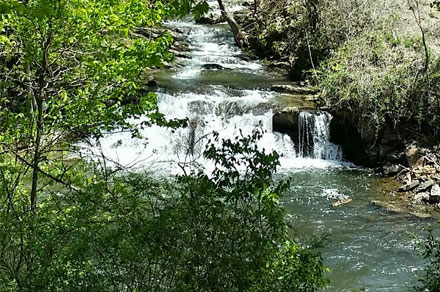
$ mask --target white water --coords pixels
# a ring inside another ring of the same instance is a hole
[[[222,66],[226,70],[236,70],[244,72],[259,73],[263,73],[263,68],[260,62],[248,61],[241,58],[242,54],[241,50],[231,42],[230,35],[224,33],[223,29],[219,27],[198,25],[191,22],[174,21],[169,23],[169,26],[178,28],[187,34],[189,40],[192,59],[185,60],[183,68],[176,73],[173,77],[177,79],[190,79],[199,76],[203,71],[202,66],[208,64],[214,64]]]
[[[194,159],[208,168],[214,167],[199,156],[208,141],[201,138],[215,130],[224,138],[233,138],[241,129],[244,134],[249,134],[260,121],[267,132],[258,145],[260,149],[275,150],[284,155],[281,160],[282,168],[287,171],[282,174],[291,177],[293,187],[285,197],[284,204],[299,232],[317,235],[316,232],[331,233],[330,241],[324,252],[326,263],[334,271],[330,276],[333,284],[327,291],[362,291],[389,291],[398,292],[405,291],[413,276],[413,270],[422,266],[422,261],[417,257],[409,240],[408,231],[422,230],[422,225],[418,221],[395,215],[390,215],[367,204],[371,199],[375,199],[378,192],[376,188],[381,182],[371,174],[352,170],[322,171],[321,168],[345,165],[342,161],[339,147],[329,142],[329,124],[332,117],[326,113],[304,112],[299,117],[299,145],[294,145],[289,136],[272,132],[272,112],[263,105],[279,95],[274,92],[255,90],[232,90],[223,86],[199,87],[196,93],[183,91],[176,93],[158,92],[159,110],[169,118],[189,118],[193,127],[174,131],[156,126],[149,127],[141,131],[145,139],[132,139],[130,133],[108,133],[91,147],[84,145],[84,151],[98,159],[103,155],[124,166],[133,166],[163,173],[176,173],[180,171],[178,163]],[[264,67],[259,62],[243,60],[233,43],[232,36],[226,34],[218,27],[207,28],[189,23],[176,23],[172,23],[188,32],[192,45],[192,58],[184,63],[184,67],[175,72],[172,81],[180,85],[182,81],[192,85],[205,76],[200,65],[212,63],[220,64],[235,71],[257,74],[265,74]],[[353,197],[353,202],[339,209],[331,208],[329,200],[338,200],[347,196]],[[191,147],[191,140],[198,141]],[[293,168],[295,175],[289,174]]]
[[[101,140],[92,142],[92,146],[86,146],[84,152],[96,158],[106,157],[118,166],[145,168],[150,170],[168,173],[177,173],[181,171],[181,166],[191,162],[197,162],[210,171],[214,166],[203,158],[202,154],[213,131],[217,131],[222,139],[232,139],[241,133],[248,136],[259,125],[266,132],[258,144],[259,150],[276,151],[281,155],[281,169],[299,169],[307,167],[323,168],[330,166],[340,166],[342,157],[337,147],[329,142],[329,123],[332,117],[328,114],[319,114],[305,113],[301,115],[301,124],[307,132],[303,135],[312,135],[314,151],[310,157],[303,152],[298,155],[295,150],[295,146],[288,135],[273,132],[272,120],[273,112],[265,105],[280,94],[271,91],[253,90],[233,90],[223,86],[213,85],[199,89],[198,92],[158,93],[158,109],[169,119],[190,119],[190,127],[181,129],[173,130],[153,125],[140,131],[144,139],[135,139],[127,132],[107,133]],[[218,64],[230,70],[255,74],[265,74],[263,65],[257,61],[249,61],[242,57],[241,52],[235,45],[231,34],[227,33],[223,27],[198,25],[188,22],[172,22],[170,26],[178,26],[189,38],[192,58],[183,62],[184,66],[179,69],[171,78],[189,83],[203,75],[202,65],[207,64]],[[223,74],[229,74],[226,69]]]
[[[330,130],[329,126],[333,116],[327,112],[313,112],[305,111],[300,113],[298,123],[299,127],[298,131],[299,135],[299,155],[302,157],[311,157],[316,159],[320,159],[336,161],[342,161],[342,151],[340,147],[330,142]]]

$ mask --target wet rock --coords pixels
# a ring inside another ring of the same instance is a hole
[[[432,187],[431,192],[429,197],[429,201],[432,203],[439,203],[440,201],[440,186],[437,184],[436,184]]]
[[[146,84],[149,87],[156,87],[158,84],[154,76],[149,76]]]
[[[432,218],[432,215],[425,213],[417,212],[413,211],[415,212],[411,212],[410,214],[420,219],[428,219]]]
[[[398,173],[402,170],[403,170],[403,167],[399,165],[392,165],[388,164],[383,167],[383,171],[384,175],[391,176],[389,175],[394,175]]]
[[[207,16],[203,16],[196,20],[196,23],[201,24],[213,25],[221,23],[225,21],[225,18],[221,16],[217,17],[211,14],[212,15]]]
[[[419,148],[413,145],[408,148],[407,149],[405,153],[406,159],[409,166],[414,166],[417,161],[419,153]]]
[[[283,84],[285,85],[273,85],[271,88],[272,91],[283,93],[296,94],[304,94],[311,95],[316,93],[316,90],[312,88],[308,87],[299,86],[293,85],[289,85]]]
[[[286,132],[296,131],[298,128],[298,117],[300,112],[298,108],[294,107],[288,107],[286,108],[285,108],[281,111],[274,114],[273,119],[273,125],[274,131],[285,133]]]
[[[414,189],[420,185],[420,181],[419,180],[415,180],[411,182],[409,182],[406,184],[400,187],[399,190],[401,192],[406,192],[410,191]]]
[[[201,100],[194,100],[196,101],[191,101],[188,105],[190,112],[195,113],[198,115],[204,115],[209,114],[213,112],[214,105],[211,103],[207,101]]]
[[[203,65],[202,66],[202,70],[223,70],[226,69],[222,66],[218,64],[205,64]]]
[[[332,207],[336,208],[342,206],[351,202],[352,202],[352,199],[351,198],[347,198],[345,199],[339,200],[336,202],[332,203]]]
[[[190,54],[187,52],[182,52],[178,50],[174,49],[170,49],[169,52],[173,54],[174,54],[175,57],[180,58],[186,59],[190,59],[192,58]]]
[[[370,203],[376,206],[384,209],[389,212],[394,213],[404,213],[404,211],[400,208],[396,206],[386,202],[375,200],[374,200],[370,202]]]
[[[276,69],[289,70],[291,68],[291,64],[288,62],[279,61],[276,61],[272,62],[267,66],[271,69]]]
[[[426,191],[434,185],[435,185],[435,181],[431,180],[427,180],[429,181],[426,181],[420,184],[415,190],[416,193],[418,193]]]
[[[326,197],[329,200],[336,200],[341,201],[349,199],[349,196],[346,195],[340,192],[336,189],[327,189],[323,191],[322,195]]]

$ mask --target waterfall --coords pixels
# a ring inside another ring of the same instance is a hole
[[[308,111],[304,111],[299,114],[298,121],[298,153],[300,157],[308,157],[318,159],[331,160],[338,161],[342,160],[342,152],[340,146],[334,144],[330,142],[330,124],[332,117],[330,113],[320,111],[314,112]]]
[[[91,145],[84,145],[84,154],[95,159],[105,156],[116,165],[125,168],[145,168],[158,173],[179,173],[182,165],[195,162],[209,171],[215,166],[204,159],[202,154],[213,131],[218,132],[222,139],[233,139],[241,134],[248,135],[258,126],[266,132],[258,143],[258,148],[267,152],[276,151],[281,155],[280,161],[282,169],[298,169],[306,167],[317,167],[321,168],[340,164],[340,149],[329,141],[329,124],[332,116],[323,112],[305,112],[300,115],[300,142],[297,146],[289,135],[273,132],[273,113],[270,104],[281,95],[270,90],[232,88],[223,83],[217,84],[211,82],[221,74],[221,80],[228,81],[232,80],[238,84],[270,82],[272,77],[263,70],[262,62],[241,58],[241,52],[236,46],[232,36],[225,27],[213,26],[208,27],[188,22],[174,22],[169,25],[177,27],[188,36],[191,58],[183,60],[182,65],[169,73],[168,83],[172,83],[171,90],[165,86],[157,92],[159,111],[169,119],[189,119],[189,128],[169,129],[154,125],[141,128],[142,139],[132,139],[131,134],[119,131],[108,133]],[[207,64],[218,64],[228,70],[214,71],[205,71],[201,68]]]

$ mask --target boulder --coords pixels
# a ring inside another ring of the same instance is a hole
[[[211,15],[199,17],[196,21],[196,23],[201,24],[203,24],[212,25],[221,23],[225,21],[225,18],[221,16],[217,17],[211,14]]]
[[[407,149],[405,153],[407,162],[410,167],[411,165],[411,167],[415,165],[418,159],[419,153],[419,148],[416,146],[413,145],[408,148]]]
[[[280,132],[283,133],[288,133],[292,131],[297,131],[298,127],[298,117],[300,112],[298,108],[294,107],[288,107],[279,112],[276,112],[273,117],[273,127],[274,131]]]
[[[416,193],[418,193],[426,191],[434,185],[435,185],[435,181],[431,180],[427,180],[429,181],[426,181],[420,184],[415,190]]]
[[[149,87],[156,87],[158,84],[154,76],[149,76],[146,84]]]
[[[420,192],[422,193],[418,193],[413,197],[413,201],[416,203],[420,203],[427,202],[430,200],[430,194],[427,192]]]
[[[339,200],[336,202],[332,203],[332,207],[336,208],[342,206],[351,202],[352,202],[352,199],[351,198],[347,198],[345,199]]]
[[[399,190],[401,192],[406,192],[410,191],[414,189],[420,185],[420,181],[419,180],[415,180],[413,181],[408,183],[400,187]]]
[[[291,64],[289,62],[277,61],[273,61],[267,66],[271,69],[275,69],[288,70],[291,68]],[[276,91],[275,89],[274,91]],[[281,91],[281,88],[280,89]]]
[[[225,69],[224,67],[218,64],[205,64],[203,65],[202,66],[202,70],[221,70]]]
[[[415,212],[411,212],[410,214],[420,219],[428,219],[432,218],[432,215],[425,213],[419,212],[413,211]]]
[[[432,203],[439,203],[440,201],[440,186],[437,184],[436,184],[432,187],[431,192],[429,197],[429,201]]]
[[[375,200],[374,200],[370,202],[370,203],[378,207],[382,208],[391,213],[404,213],[404,211],[400,208],[389,203],[381,201]]]
[[[273,85],[271,86],[271,90],[276,92],[294,94],[302,94],[311,95],[316,93],[316,90],[312,88],[303,86],[299,86],[288,84],[285,84],[281,85]]]
[[[403,167],[399,165],[393,164],[388,164],[383,167],[383,171],[384,175],[390,176],[388,175],[394,175],[398,173],[402,170],[403,170]]]

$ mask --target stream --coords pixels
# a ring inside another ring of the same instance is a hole
[[[300,115],[298,145],[287,135],[273,132],[272,116],[274,108],[287,102],[289,106],[308,107],[307,101],[297,96],[287,96],[270,90],[271,85],[286,83],[285,77],[268,70],[264,64],[245,55],[235,46],[232,35],[225,24],[208,26],[195,24],[190,21],[171,21],[168,26],[177,28],[187,36],[190,46],[190,58],[179,60],[180,66],[176,69],[162,71],[156,76],[160,87],[157,92],[160,111],[168,118],[189,118],[190,126],[184,129],[170,130],[156,125],[143,129],[142,133],[148,140],[132,139],[129,133],[109,133],[88,150],[95,155],[102,153],[119,165],[142,168],[168,175],[181,172],[179,165],[195,160],[209,170],[215,167],[200,156],[208,141],[204,138],[214,131],[219,132],[221,138],[233,138],[239,133],[250,134],[257,125],[266,131],[258,146],[267,151],[275,150],[282,155],[279,176],[292,178],[292,189],[284,196],[284,202],[296,230],[302,235],[315,235],[328,234],[328,242],[323,252],[326,264],[333,271],[329,276],[332,286],[326,291],[350,291],[363,288],[367,291],[406,291],[413,283],[414,276],[424,263],[414,250],[414,243],[410,234],[434,222],[400,214],[392,214],[370,204],[370,200],[383,198],[388,181],[377,176],[371,171],[359,168],[343,159],[340,147],[329,142],[329,125],[331,118],[330,114],[309,112]],[[347,195],[354,200],[350,203],[338,208],[332,208],[331,194]]]

